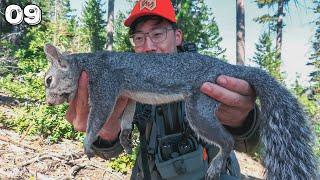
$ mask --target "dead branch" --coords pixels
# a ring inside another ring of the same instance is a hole
[[[21,147],[30,149],[34,151],[38,152],[39,150],[35,148],[25,144],[20,143],[10,139],[10,138],[3,136],[0,135],[0,141],[2,141],[16,145]]]
[[[111,174],[116,177],[118,178],[116,179],[123,179],[123,177],[119,176],[119,175],[114,173],[113,171],[108,169],[104,167],[102,167],[96,164],[98,164],[98,163],[93,161],[89,161],[91,162],[89,165],[94,167],[97,168],[101,169],[105,171],[104,174],[107,172]]]
[[[39,154],[35,157],[31,159],[20,164],[19,167],[27,166],[36,162],[43,161],[41,160],[47,159],[51,159],[56,161],[60,161],[58,162],[68,165],[72,164],[73,165],[77,162],[77,158],[76,160],[70,160],[72,161],[68,160],[75,155],[73,154],[66,156],[55,154],[49,153],[45,152],[47,153]],[[84,161],[86,159],[80,159],[80,161]]]
[[[69,171],[69,176],[73,178],[75,177],[78,172],[82,169],[86,167],[85,165],[79,164],[81,165],[76,165],[72,167]]]
[[[25,137],[28,133],[33,125],[34,124],[30,124],[26,130],[22,135],[19,141],[20,144],[24,139]]]
[[[40,155],[37,155],[36,157],[29,160],[20,164],[20,165],[17,166],[21,167],[26,166],[34,163],[45,159],[49,159],[53,157],[49,156],[41,156],[40,158]]]

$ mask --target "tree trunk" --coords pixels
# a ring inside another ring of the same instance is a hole
[[[236,63],[240,65],[244,65],[245,59],[245,15],[244,4],[244,0],[236,0]]]
[[[112,51],[113,40],[114,26],[114,0],[108,0],[108,13],[107,30],[107,35],[106,44],[106,48],[108,51]]]
[[[283,23],[283,19],[284,11],[283,13],[284,4],[284,0],[280,0],[278,3],[278,13],[277,26],[277,30],[276,45],[277,59],[281,60],[281,56],[282,42],[282,33]]]
[[[58,15],[57,10],[58,12],[57,8],[58,10],[57,0],[55,0],[54,3],[54,31],[53,44],[56,45],[57,45],[57,38],[58,40],[57,35],[58,28],[57,21],[57,17]]]
[[[5,18],[5,14],[3,13],[5,13],[5,9],[4,0],[0,0],[0,37],[1,40],[1,35],[5,32],[1,31],[1,29],[4,29],[5,27],[6,22]]]

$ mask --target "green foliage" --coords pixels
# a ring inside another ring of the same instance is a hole
[[[310,100],[306,94],[302,94],[300,95],[296,94],[296,97],[297,95],[299,101],[303,106],[308,115],[308,116],[313,117],[317,115],[318,114],[320,114],[320,108],[316,101]],[[295,92],[295,89],[294,90]]]
[[[320,112],[319,99],[314,98],[310,98],[310,94],[306,93],[310,87],[306,88],[301,86],[298,81],[299,77],[300,76],[297,76],[295,82],[295,83],[292,89],[293,93],[295,94],[299,101],[303,106],[309,118],[311,118],[313,123],[312,122],[312,126],[314,129],[316,137],[316,144],[314,148],[315,152],[318,157],[320,157]]]
[[[25,131],[31,124],[32,126],[28,133],[29,135],[33,135],[37,134],[49,139],[50,141],[55,142],[61,138],[65,138],[80,139],[82,136],[82,134],[74,131],[71,125],[64,118],[66,109],[66,105],[60,106],[50,107],[44,104],[44,98],[45,96],[43,82],[43,73],[36,76],[30,72],[26,73],[26,74],[16,77],[14,75],[10,74],[0,79],[0,90],[6,92],[11,96],[25,102],[22,106],[14,108],[14,110],[17,115],[10,119],[1,119],[2,123],[8,127],[13,129],[21,133]]]
[[[103,49],[106,41],[105,34],[105,21],[103,20],[103,16],[106,12],[101,9],[102,5],[101,0],[88,0],[85,5],[83,13],[83,22],[85,26],[85,30],[89,36],[89,40],[91,51],[94,52],[98,51]]]
[[[133,150],[133,153],[130,155],[123,153],[118,156],[120,157],[112,158],[109,162],[108,160],[107,166],[118,172],[120,172],[126,174],[129,172],[131,172],[131,170],[133,167],[137,157],[139,147],[135,147]]]
[[[274,33],[276,30],[277,17],[275,15],[265,14],[261,16],[253,19],[256,22],[260,24],[266,24],[268,25],[268,29],[272,30]]]
[[[277,53],[274,47],[273,47],[271,39],[269,34],[265,33],[263,33],[259,39],[259,43],[257,44],[256,45],[256,51],[254,56],[252,60],[256,63],[263,69],[265,70],[278,80],[282,82],[284,81],[283,75],[280,72],[280,68],[281,62],[277,57]]]
[[[275,5],[276,4],[280,1],[284,1],[285,4],[288,4],[290,0],[257,0],[253,1],[256,2],[259,8],[262,8],[266,6],[270,8],[270,7]]]
[[[315,149],[315,151],[318,157],[320,157],[320,105],[320,53],[320,2],[319,0],[315,0],[313,1],[315,6],[314,11],[316,18],[314,22],[316,26],[314,35],[312,39],[312,53],[307,64],[308,65],[310,65],[314,67],[314,71],[310,73],[311,81],[310,79],[311,85],[310,89],[315,93],[312,96],[312,101],[310,101],[316,105],[314,105],[309,103],[305,103],[307,104],[307,108],[310,113],[315,116],[315,121],[314,126],[316,134],[317,143]]]
[[[314,0],[314,6],[315,4],[314,12],[316,16],[315,22],[314,22],[316,26],[315,32],[312,41],[312,49],[313,53],[311,55],[309,63],[306,65],[310,65],[314,67],[314,71],[310,73],[311,81],[312,85],[312,89],[316,92],[316,94],[315,98],[319,101],[320,101],[320,1],[318,0]]]
[[[113,169],[118,172],[125,173],[125,174],[129,172],[130,172],[134,165],[135,160],[136,161],[138,154],[140,148],[138,143],[139,133],[137,128],[134,128],[132,134],[132,141],[133,147],[134,147],[131,155],[130,155],[123,153],[118,157],[114,158],[111,159],[107,164],[107,166]]]
[[[276,30],[277,18],[280,14],[277,11],[274,15],[266,14],[263,15],[259,17],[255,18],[255,21],[263,24],[267,23],[271,25],[273,30]],[[254,1],[260,9],[266,7],[270,9],[271,8],[275,6],[278,6],[278,2],[281,1],[283,1],[285,6],[288,6],[288,3],[291,1],[289,0],[256,0]],[[283,13],[280,15],[284,16],[286,15]],[[298,1],[294,0],[292,1],[296,2]]]
[[[83,134],[78,132],[74,131],[72,126],[66,121],[64,117],[67,106],[63,105],[55,107],[51,107],[42,104],[26,103],[24,106],[14,109],[18,116],[14,116],[13,119],[8,120],[6,119],[0,119],[6,126],[15,130],[18,132],[23,133],[29,128],[28,135],[39,135],[43,137],[43,138],[47,138],[50,142],[56,142],[62,138],[75,139],[79,140],[83,138]]]
[[[128,15],[122,12],[121,11],[117,17],[116,16],[115,23],[115,27],[114,42],[113,47],[115,51],[122,52],[129,52],[133,51],[132,48],[131,44],[129,40],[129,33],[128,35],[129,28],[125,27],[123,23],[125,19]]]
[[[11,43],[6,40],[0,40],[0,77],[14,72],[17,68],[16,66],[17,62],[13,59],[15,58],[10,58],[10,56],[13,56],[13,49],[15,48]]]
[[[56,46],[62,47],[63,50],[67,49],[73,46],[73,39],[75,36],[76,19],[76,17],[71,14],[75,11],[71,8],[70,4],[70,0],[56,0],[52,5],[53,8],[54,6],[53,19],[50,23],[48,28],[51,32],[52,30],[53,40],[52,38],[53,42]]]
[[[205,3],[204,0],[196,1],[181,0],[177,6],[180,7],[176,16],[178,25],[183,31],[184,40],[188,42],[193,42],[197,45],[199,52],[205,54],[210,55],[216,57],[220,56],[223,57],[223,53],[227,50],[220,47],[220,42],[222,41],[222,37],[220,37],[219,30],[212,12],[210,10]]]
[[[58,42],[60,47],[65,47],[69,46],[66,42],[70,43],[73,36],[65,32],[71,31],[69,32],[74,35],[73,28],[68,26],[66,29],[60,29],[58,32],[53,23],[44,20],[40,25],[31,27],[32,26],[27,27],[18,47],[11,47],[11,51],[5,56],[12,56],[17,60],[16,69],[15,71],[0,77],[0,91],[4,92],[10,96],[21,101],[21,104],[13,109],[18,114],[11,119],[0,118],[3,124],[19,132],[22,132],[29,128],[28,134],[32,135],[36,134],[41,135],[51,141],[54,142],[62,138],[67,138],[80,139],[82,134],[74,131],[71,125],[64,118],[66,109],[66,105],[61,106],[49,107],[45,104],[45,96],[43,78],[48,65],[43,49],[44,45],[49,42],[54,40],[55,37],[60,37]],[[73,18],[68,15],[69,10],[64,11],[62,7],[63,12],[59,15],[55,22],[67,22],[64,24],[70,24],[75,23]],[[63,6],[67,6],[69,1],[65,0]],[[4,42],[0,42],[8,47],[10,46]],[[43,2],[50,4],[49,0]],[[56,36],[57,31],[60,35]]]

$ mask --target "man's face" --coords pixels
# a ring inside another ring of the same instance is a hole
[[[160,24],[158,20],[153,20],[151,19],[137,25],[136,29],[134,33],[148,33],[157,29],[167,29],[167,34],[166,39],[160,42],[155,42],[151,40],[149,34],[145,36],[145,40],[143,44],[139,46],[134,47],[134,51],[137,53],[145,53],[149,52],[160,53],[170,53],[177,52],[177,45],[181,45],[182,39],[182,34],[181,30],[177,29],[178,30],[172,30],[172,27],[170,23],[166,21],[162,21]]]

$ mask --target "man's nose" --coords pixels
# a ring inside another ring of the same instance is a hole
[[[152,41],[150,38],[151,37],[146,36],[145,42],[144,45],[144,52],[155,52],[156,50],[156,46]]]

